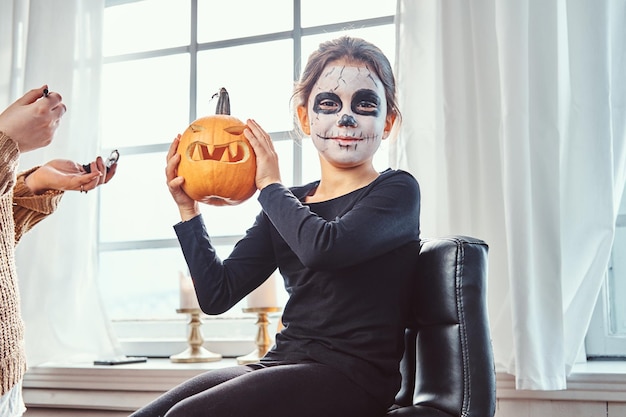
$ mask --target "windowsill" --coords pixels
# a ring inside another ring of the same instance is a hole
[[[497,372],[496,376],[497,392],[498,399],[524,399],[578,401],[591,401],[624,402],[624,392],[626,392],[626,361],[591,361],[584,363],[576,364],[567,380],[567,389],[550,391],[520,390],[515,390],[515,376],[504,372]]]
[[[225,358],[216,362],[187,364],[170,362],[169,359],[150,359],[145,363],[109,366],[94,366],[90,364],[47,364],[31,368],[27,373],[24,380],[24,395],[27,406],[34,407],[131,411],[141,407],[172,387],[204,371],[236,365],[236,358]],[[516,399],[624,402],[624,392],[626,392],[626,362],[607,362],[595,361],[584,364],[576,365],[574,371],[568,379],[568,389],[561,391],[544,391],[514,390],[514,376],[498,371],[496,378],[498,399]]]
[[[208,370],[232,366],[237,363],[235,358],[225,358],[219,361],[203,363],[173,363],[168,359],[156,359],[150,358],[147,362],[131,364],[107,366],[95,366],[90,363],[60,364],[50,363],[30,368],[25,376],[23,384],[24,399],[28,407],[106,410],[133,411],[149,402],[162,393],[188,379]]]

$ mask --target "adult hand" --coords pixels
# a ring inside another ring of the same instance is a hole
[[[272,183],[282,183],[281,179],[278,160],[278,156],[274,148],[270,135],[264,131],[256,121],[252,120],[247,120],[247,129],[244,130],[244,134],[249,141],[256,155],[256,160],[257,164],[255,182],[258,189],[260,190]]]
[[[177,136],[172,143],[167,154],[165,171],[168,188],[174,200],[178,206],[182,221],[186,221],[200,214],[198,203],[194,200],[183,190],[182,186],[184,182],[184,178],[182,176],[178,176],[178,166],[181,158],[177,151],[181,135],[177,135]]]
[[[91,162],[91,172],[87,173],[81,164],[69,160],[61,159],[56,159],[49,162],[34,171],[26,177],[25,183],[34,194],[41,194],[49,190],[69,191],[71,190],[85,192],[92,190],[99,186],[108,182],[115,174],[117,168],[117,164],[112,165],[107,172],[102,157],[97,157],[95,161]]]
[[[39,88],[31,90],[4,110],[0,115],[0,130],[13,139],[17,144],[21,153],[26,152],[46,146],[51,142],[61,119],[66,110],[66,106],[62,102],[62,96],[58,93],[52,92],[44,94],[47,89],[47,84]]]

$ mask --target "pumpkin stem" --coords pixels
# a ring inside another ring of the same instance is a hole
[[[219,96],[216,108],[215,114],[230,115],[230,105],[229,96],[227,90],[223,87],[213,96],[217,95]]]

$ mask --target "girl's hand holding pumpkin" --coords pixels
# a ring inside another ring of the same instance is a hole
[[[278,156],[274,148],[270,135],[265,132],[256,121],[248,119],[247,122],[247,128],[243,133],[249,141],[256,155],[256,160],[257,164],[255,181],[258,189],[260,190],[273,183],[282,183],[281,179],[278,160]]]
[[[186,221],[200,214],[198,203],[186,194],[182,187],[184,180],[183,176],[178,176],[178,167],[181,157],[177,152],[178,147],[181,135],[177,135],[170,147],[167,156],[167,162],[165,171],[168,188],[174,200],[178,206],[182,221]]]

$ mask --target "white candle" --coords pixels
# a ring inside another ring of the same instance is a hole
[[[187,276],[180,271],[179,272],[180,294],[180,309],[198,309],[200,308],[195,291],[195,289],[191,277]]]
[[[247,303],[247,308],[278,307],[276,289],[276,271],[260,286],[253,291],[246,297]]]

